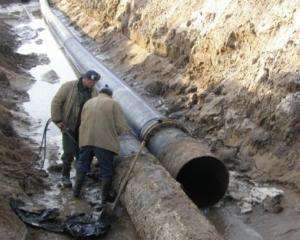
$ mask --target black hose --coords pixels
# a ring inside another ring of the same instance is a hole
[[[46,157],[47,149],[47,132],[49,124],[53,121],[51,120],[53,119],[49,118],[46,123],[44,128],[43,133],[42,139],[39,147],[39,151],[35,159],[34,158],[34,162],[38,161],[43,153],[43,158],[42,160],[40,169],[43,169]],[[70,132],[71,131],[67,128],[65,129],[63,129],[62,132],[66,134],[74,144],[77,148],[77,152],[79,147],[78,143],[75,139]]]
[[[46,157],[47,147],[47,132],[49,124],[52,122],[51,118],[49,118],[46,123],[45,127],[44,128],[42,139],[42,140],[39,147],[39,151],[36,157],[34,162],[38,161],[41,156],[43,150],[43,158],[41,164],[40,169],[43,169]]]

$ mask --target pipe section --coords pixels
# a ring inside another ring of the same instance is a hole
[[[68,56],[79,72],[83,73],[89,69],[93,69],[100,73],[103,77],[97,87],[99,88],[105,84],[109,85],[113,90],[115,99],[120,103],[129,124],[135,134],[141,139],[147,138],[147,146],[150,152],[154,154],[171,174],[175,178],[182,184],[183,188],[186,192],[195,202],[199,207],[212,205],[221,199],[226,191],[229,180],[229,176],[228,171],[223,163],[210,153],[209,148],[203,143],[194,139],[177,127],[175,123],[164,125],[163,122],[171,122],[148,105],[122,81],[101,63],[79,43],[69,30],[61,24],[58,18],[54,15],[49,7],[47,0],[40,0],[41,9],[45,19],[49,26]]]
[[[184,190],[191,199],[200,207],[206,207],[214,204],[223,197],[227,189],[229,176],[226,168],[223,163],[216,158],[208,151],[208,147],[203,143],[192,138],[180,130],[175,128],[170,127],[168,128],[164,128],[154,134],[152,138],[150,138],[148,146],[149,150],[158,158],[162,164],[177,181],[181,183]]]
[[[130,179],[124,192],[121,196],[121,202],[125,205],[138,234],[142,239],[153,240],[219,240],[223,239],[218,234],[216,230],[202,214],[196,206],[186,195],[182,190],[180,186],[165,169],[154,156],[153,156],[145,148],[137,162]],[[140,148],[140,144],[134,136],[127,136],[121,140],[121,152],[120,156],[121,160],[116,169],[116,175],[115,188],[118,188],[122,180],[121,178],[128,169],[133,158]]]

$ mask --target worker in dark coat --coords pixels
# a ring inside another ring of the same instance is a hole
[[[85,73],[79,80],[66,82],[66,83],[62,85],[54,97],[52,101],[51,108],[51,116],[52,120],[62,131],[62,140],[63,150],[62,159],[63,163],[62,176],[62,182],[65,187],[71,187],[72,185],[70,180],[70,176],[71,164],[75,156],[78,151],[78,139],[80,120],[81,111],[85,102],[92,98],[97,96],[97,92],[94,87],[96,83],[100,78],[100,76],[96,71],[90,70]]]

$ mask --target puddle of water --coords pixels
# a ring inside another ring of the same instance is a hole
[[[46,122],[51,116],[51,102],[58,89],[64,82],[77,79],[76,74],[53,37],[43,19],[34,17],[30,10],[35,7],[17,4],[9,6],[10,10],[22,13],[22,16],[27,15],[27,19],[22,23],[15,26],[15,30],[19,35],[22,45],[18,48],[17,52],[23,54],[42,54],[50,60],[45,64],[34,67],[29,72],[35,80],[28,92],[30,99],[31,100],[23,104],[24,110],[30,117],[32,125],[26,133],[21,134],[31,138],[40,143]],[[62,192],[58,185],[60,178],[60,174],[50,173],[47,180],[50,184],[50,189],[40,194],[37,194],[32,198],[34,202],[50,208],[58,208],[62,210],[74,200],[70,191]],[[61,134],[58,128],[53,123],[49,125],[47,133],[47,158],[44,165],[45,171],[51,164],[60,162],[58,153],[62,151],[61,142]],[[53,79],[47,79],[47,76],[54,76],[58,81],[53,81]],[[55,74],[47,74],[51,72]]]
[[[34,18],[33,17],[33,13],[35,13],[39,11],[39,6],[37,1],[30,1],[30,2],[26,4],[26,8],[24,8],[24,4],[20,3],[9,4],[5,4],[0,6],[0,10],[1,18],[5,19],[5,21],[11,23],[16,24],[20,24],[19,19],[21,19],[24,21],[29,21]],[[30,9],[29,11],[26,9]],[[6,15],[9,14],[9,16]]]
[[[16,30],[26,27],[29,35],[34,37],[32,38],[24,36],[26,40],[18,50],[19,53],[28,54],[32,53],[39,54],[45,54],[49,58],[50,63],[46,65],[40,65],[33,68],[28,72],[37,80],[29,90],[30,101],[24,104],[24,109],[32,119],[34,125],[25,134],[40,143],[42,134],[46,122],[50,116],[50,111],[51,101],[54,95],[62,84],[67,81],[77,79],[76,75],[63,53],[49,31],[43,20],[34,18],[30,21],[23,24],[18,24]],[[71,189],[61,189],[60,184],[61,174],[49,172],[49,176],[47,180],[50,185],[50,188],[41,193],[33,195],[31,199],[34,203],[49,208],[58,208],[60,211],[60,216],[63,218],[70,214],[82,212],[89,213],[92,209],[92,203],[99,202],[99,192],[100,188],[98,183],[94,181],[88,180],[84,189],[85,195],[84,200],[74,199]],[[44,169],[46,170],[51,163],[58,162],[57,151],[61,152],[61,133],[54,124],[50,124],[47,134],[47,158],[45,162]],[[137,239],[134,227],[125,211],[121,217],[123,219],[117,222],[111,227],[115,230],[107,234],[106,239]],[[60,82],[51,83],[44,81],[45,74],[51,72],[55,71],[54,78],[58,77]],[[42,233],[41,239],[47,239],[48,233]],[[73,177],[75,172],[74,168],[70,175]],[[53,151],[54,158],[51,156]],[[42,40],[37,42],[38,38]],[[61,239],[60,235],[57,239]],[[28,31],[29,28],[33,31]]]
[[[33,118],[42,120],[42,124],[44,124],[50,116],[50,112],[51,100],[63,82],[74,80],[77,78],[71,66],[63,54],[59,46],[56,42],[42,19],[34,19],[31,23],[18,26],[19,29],[25,27],[30,27],[33,31],[37,32],[37,37],[22,45],[18,50],[19,53],[28,54],[32,53],[41,54],[46,54],[50,61],[49,65],[40,65],[33,68],[28,72],[37,80],[28,92],[30,97],[30,101],[24,104],[25,111],[29,113]],[[49,83],[43,80],[43,76],[51,70],[55,71],[60,81],[57,83]],[[41,44],[36,43],[36,39],[42,39]]]
[[[35,37],[25,42],[18,50],[19,53],[26,54],[34,53],[37,54],[44,54],[50,59],[50,63],[46,65],[39,65],[31,69],[29,73],[34,77],[36,81],[28,91],[30,97],[30,101],[24,104],[24,110],[36,121],[40,123],[41,127],[37,129],[37,133],[41,134],[44,126],[46,122],[50,117],[51,100],[63,82],[76,79],[77,78],[71,66],[65,57],[59,46],[51,34],[43,20],[41,19],[32,18],[31,22],[26,23],[19,25],[16,29],[17,32],[24,28],[31,29],[32,35],[29,30],[27,33]],[[55,83],[45,82],[44,75],[51,71],[53,71],[57,74],[59,82]],[[57,128],[51,123],[48,134],[49,138],[55,138],[56,142],[61,134]]]

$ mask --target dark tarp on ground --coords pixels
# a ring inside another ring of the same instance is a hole
[[[26,204],[22,201],[17,199],[10,199],[10,205],[12,209],[21,220],[27,224],[34,227],[38,227],[48,231],[59,233],[67,233],[74,237],[81,238],[90,238],[102,236],[106,234],[110,227],[110,224],[108,220],[102,216],[82,214],[76,214],[69,216],[64,220],[59,219],[59,210],[54,208],[55,209],[34,209],[26,208]]]

